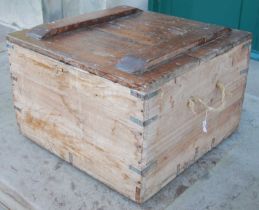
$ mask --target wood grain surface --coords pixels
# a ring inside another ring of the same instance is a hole
[[[149,12],[145,12],[129,7],[118,7],[113,9],[75,18],[61,20],[57,22],[39,26],[31,30],[25,30],[13,33],[8,36],[9,41],[25,47],[60,61],[121,84],[125,86],[141,90],[149,90],[154,82],[163,82],[164,78],[168,77],[187,63],[194,63],[197,61],[196,56],[190,56],[190,52],[195,51],[199,48],[205,49],[212,44],[220,44],[221,41],[226,40],[233,45],[237,44],[241,40],[248,40],[252,37],[249,33],[232,30],[224,27],[197,22],[175,17],[168,16]],[[40,40],[28,36],[28,33],[37,36],[45,36],[45,31],[48,39]],[[166,64],[170,64],[170,68],[163,69]],[[219,50],[217,54],[225,52]]]

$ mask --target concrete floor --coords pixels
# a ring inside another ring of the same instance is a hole
[[[4,43],[4,37],[10,30],[0,25],[0,209],[14,209],[71,210],[99,210],[103,209],[122,210],[160,210],[164,209],[171,210],[176,210],[234,209],[255,210],[259,209],[259,108],[259,62],[251,61],[248,83],[240,127],[232,136],[202,158],[174,180],[148,201],[142,205],[135,204],[84,173],[80,171],[39,147],[21,135],[17,129],[12,102],[10,77],[6,51]]]

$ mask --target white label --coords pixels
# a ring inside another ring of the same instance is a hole
[[[206,133],[208,132],[207,127],[207,119],[205,119],[202,123],[203,132]]]

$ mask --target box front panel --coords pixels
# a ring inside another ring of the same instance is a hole
[[[16,109],[17,120],[22,133],[38,144],[96,178],[135,201],[136,189],[141,187],[139,183],[141,178],[139,174],[132,172],[131,167],[138,167],[138,162],[141,158],[142,132],[142,128],[130,120],[132,116],[138,119],[143,119],[143,102],[136,97],[130,94],[130,89],[121,86],[104,79],[72,67],[26,49],[14,45],[9,51],[13,84],[14,105]]]

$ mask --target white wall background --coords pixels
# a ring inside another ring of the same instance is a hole
[[[97,10],[101,10],[106,8],[106,1],[108,0],[63,0],[63,17],[74,16],[81,14],[92,12]]]
[[[87,13],[112,7],[120,5],[128,5],[140,8],[140,9],[147,10],[148,4],[148,0],[0,0],[0,24],[3,23],[6,25],[12,26],[20,28],[30,28],[36,25],[38,25],[44,22],[49,22],[64,17],[75,16],[80,14]]]
[[[43,22],[42,9],[41,0],[0,0],[0,23],[11,26],[12,27],[25,28],[29,28],[38,24],[40,24]]]
[[[76,15],[90,12],[107,8],[114,7],[120,5],[127,5],[137,7],[144,10],[147,10],[148,2],[148,0],[63,0],[63,13],[64,17],[70,16],[74,16]]]
[[[105,0],[107,1],[106,5],[108,6],[106,7],[111,7],[119,5],[128,5],[140,8],[140,9],[147,10],[148,2],[148,0]]]

